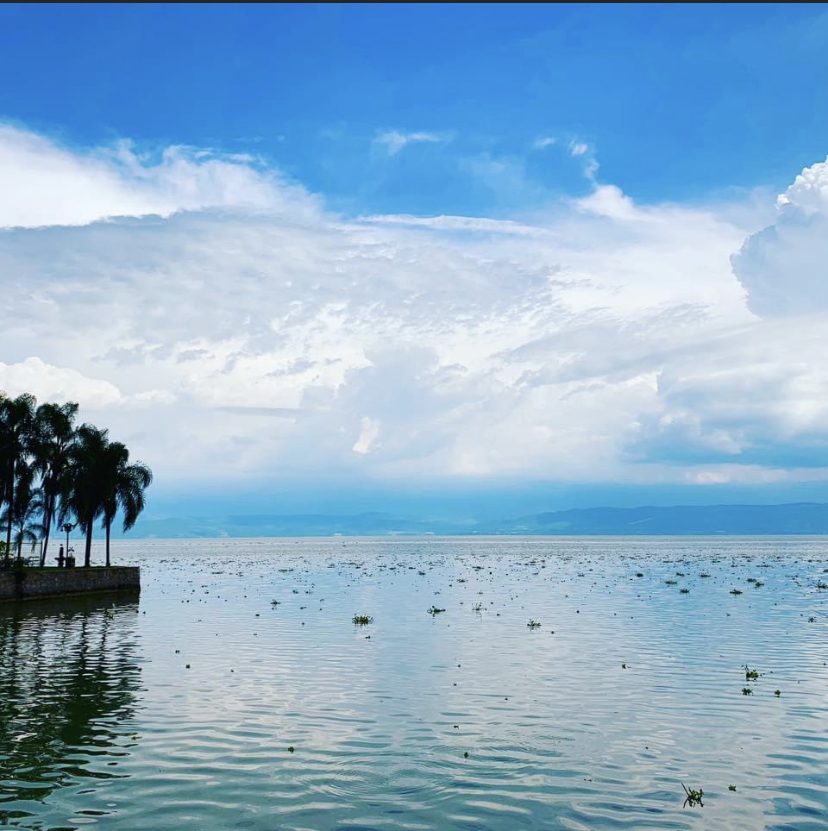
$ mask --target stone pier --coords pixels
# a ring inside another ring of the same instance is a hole
[[[28,568],[20,572],[10,571],[0,572],[0,601],[32,599],[109,592],[140,592],[140,571],[139,567],[113,566],[112,567],[38,568]]]

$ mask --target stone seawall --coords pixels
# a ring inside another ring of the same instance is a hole
[[[140,592],[140,571],[138,567],[114,566],[116,567],[27,569],[20,573],[8,572],[0,572],[0,601],[22,599],[30,599],[105,592]]]

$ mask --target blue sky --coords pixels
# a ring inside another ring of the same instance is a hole
[[[828,81],[828,13],[821,5],[543,5],[450,5],[152,5],[9,5],[0,9],[0,69],[8,80],[0,94],[0,113],[70,142],[91,146],[123,135],[157,147],[180,143],[262,154],[335,206],[358,212],[511,212],[535,209],[561,192],[585,187],[564,148],[573,138],[597,148],[603,175],[637,200],[696,199],[734,188],[787,185],[791,169],[801,169],[823,154],[828,115],[820,92]],[[529,184],[481,185],[461,160],[483,153],[524,165]],[[377,153],[371,139],[388,130],[431,132],[445,140],[421,144],[391,158]],[[532,152],[535,141],[557,136],[558,146]]]
[[[0,318],[0,389],[33,389],[42,399],[78,398],[86,418],[108,425],[156,470],[156,510],[230,490],[231,511],[278,502],[295,510],[424,507],[436,498],[461,510],[501,503],[521,507],[828,498],[828,356],[823,336],[828,299],[828,106],[828,12],[820,5],[11,5],[0,12],[0,252],[0,283],[10,302]]]

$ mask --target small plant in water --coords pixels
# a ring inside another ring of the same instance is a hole
[[[473,605],[472,610],[475,612],[479,612],[483,610],[483,604],[479,602]]]
[[[689,593],[690,590],[687,588],[685,587],[680,589],[680,593],[685,593],[683,594]]]
[[[828,589],[828,584],[825,583],[821,581],[819,581],[816,586],[817,589],[822,590]]]
[[[746,664],[745,667],[745,674],[746,680],[757,680],[759,677],[759,673],[756,669],[751,670]]]
[[[527,624],[527,628],[533,629],[540,628],[541,624],[539,621],[532,619],[531,618]]]
[[[684,803],[684,806],[694,807],[697,805],[703,807],[703,799],[704,793],[702,789],[694,790],[696,789],[688,789],[682,782],[682,786],[685,792],[686,796]]]
[[[699,577],[700,576],[702,578],[709,578],[711,574],[707,573],[700,573]]]
[[[742,591],[737,589],[733,589],[729,592],[733,595],[741,595],[742,593]]]
[[[742,694],[746,696],[748,695],[752,695],[753,694],[753,690],[751,688],[747,687],[743,687],[742,690]]]
[[[640,572],[638,572],[634,575],[638,578],[640,578],[644,576],[644,574]]]
[[[666,585],[676,585],[677,583],[677,581],[673,580],[667,580],[665,581]]]
[[[781,697],[781,690],[777,689],[774,691],[774,695],[777,697]]]
[[[353,617],[353,623],[356,625],[367,625],[373,622],[373,617],[368,615],[362,614],[355,614]]]
[[[439,608],[435,606],[432,606],[426,611],[433,616],[437,615],[437,614],[445,612],[445,608]]]
[[[736,786],[734,785],[729,785],[728,788],[729,791],[736,791]]]

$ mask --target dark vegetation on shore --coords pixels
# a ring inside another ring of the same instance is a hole
[[[40,568],[46,565],[51,533],[55,525],[67,533],[77,527],[85,536],[84,566],[91,566],[91,547],[95,525],[99,520],[106,537],[106,565],[110,565],[110,539],[112,524],[120,514],[124,532],[132,527],[145,506],[145,492],[152,480],[150,468],[140,462],[130,463],[129,451],[123,443],[109,440],[108,431],[86,423],[75,427],[78,403],[38,403],[32,394],[23,394],[13,398],[0,392],[0,526],[6,537],[0,544],[0,567],[9,568],[13,553],[17,565],[22,567],[24,544],[34,552],[38,542],[42,542],[39,560]]]

